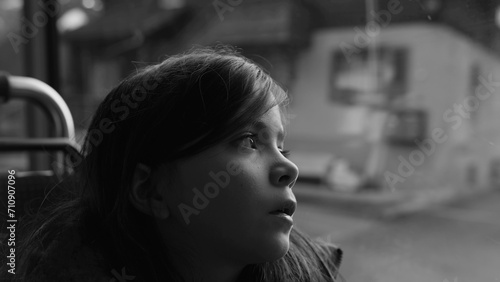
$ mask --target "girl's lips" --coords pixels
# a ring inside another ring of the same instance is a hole
[[[277,211],[269,213],[280,220],[283,220],[287,222],[288,224],[293,225],[293,220],[292,216],[282,212]]]
[[[294,213],[296,209],[296,205],[297,205],[295,201],[290,199],[288,199],[284,201],[272,211],[269,213],[273,214],[277,214],[276,215],[282,214],[286,215],[290,217],[293,216]]]
[[[277,215],[290,216],[290,215],[284,212],[280,211],[272,211],[274,212],[270,212],[270,214]]]

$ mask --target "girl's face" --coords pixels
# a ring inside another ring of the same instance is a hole
[[[291,189],[298,175],[298,167],[287,158],[283,150],[284,132],[279,107],[274,107],[261,117],[250,128],[242,128],[235,137],[195,156],[182,160],[177,163],[173,182],[165,190],[170,215],[165,224],[171,225],[166,232],[175,230],[181,236],[180,240],[188,240],[199,255],[235,263],[248,264],[276,260],[283,256],[289,249],[289,237],[293,223],[292,216],[296,206],[295,197]]]

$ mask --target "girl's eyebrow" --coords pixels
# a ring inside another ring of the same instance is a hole
[[[272,128],[268,126],[265,122],[258,120],[251,124],[251,128],[253,128],[257,130],[257,131],[265,129],[264,130],[272,131]],[[285,138],[285,133],[282,128],[280,128],[277,133],[278,142],[283,142]]]

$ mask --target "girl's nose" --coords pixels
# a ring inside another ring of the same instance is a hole
[[[273,167],[270,174],[271,182],[274,186],[281,187],[287,187],[292,188],[298,176],[299,172],[298,167],[294,163],[287,159],[284,160],[284,161],[277,164]]]

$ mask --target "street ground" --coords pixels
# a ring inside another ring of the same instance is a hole
[[[500,281],[500,191],[491,191],[475,194],[465,199],[420,210],[394,217],[386,218],[375,216],[368,210],[361,213],[346,212],[346,205],[332,206],[325,205],[324,201],[317,204],[312,200],[301,202],[298,196],[299,205],[294,218],[295,226],[313,237],[334,243],[343,249],[345,255],[341,268],[341,273],[346,282],[489,282]]]

